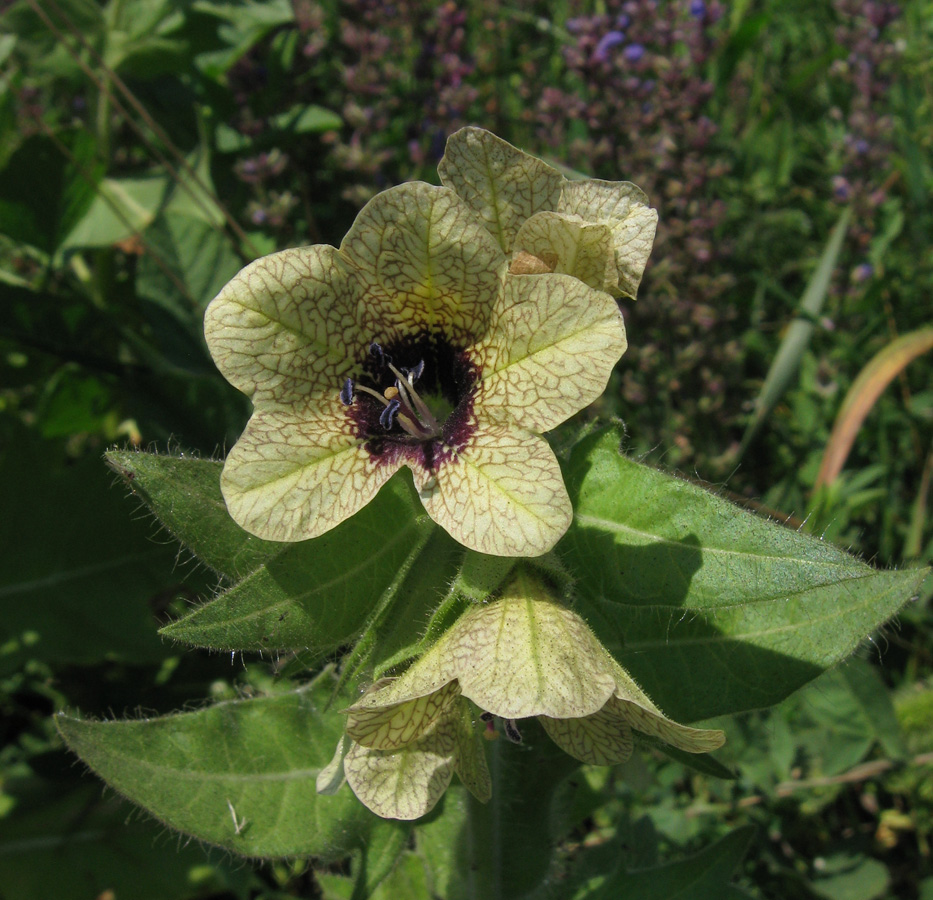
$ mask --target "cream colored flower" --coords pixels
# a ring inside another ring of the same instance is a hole
[[[456,191],[471,206],[505,253],[511,254],[511,272],[518,274],[556,272],[569,274],[598,289],[635,299],[652,246],[658,219],[657,212],[647,206],[647,197],[635,184],[592,179],[568,180],[553,168],[479,127],[466,127],[449,137],[445,154],[438,167],[442,183]]]
[[[448,188],[412,182],[378,194],[360,213],[340,247],[316,246],[283,251],[257,260],[239,273],[207,307],[204,336],[221,374],[253,400],[254,414],[225,462],[221,486],[230,514],[246,531],[268,540],[300,541],[326,532],[367,504],[399,467],[408,466],[426,512],[462,544],[486,554],[530,557],[547,552],[568,528],[572,511],[557,462],[542,434],[598,398],[626,345],[623,322],[611,297],[563,274],[529,278],[510,274],[505,254],[462,199]]]
[[[352,745],[345,761],[346,775],[355,793],[371,809],[382,816],[408,818],[399,811],[429,811],[449,783],[452,770],[486,771],[476,760],[475,739],[471,744],[465,736],[469,715],[463,708],[463,697],[507,723],[506,733],[519,734],[514,721],[536,715],[551,739],[573,757],[590,764],[609,765],[625,761],[632,754],[634,730],[691,753],[707,753],[723,745],[723,731],[686,727],[667,718],[602,646],[579,616],[550,597],[548,587],[534,574],[520,569],[499,600],[470,610],[429,651],[400,677],[379,683],[348,709],[347,735]],[[459,755],[436,778],[431,755],[440,732],[452,743],[453,722],[462,723]],[[479,797],[489,778],[466,778],[460,777]],[[421,773],[401,786],[398,774],[400,768]],[[382,776],[386,770],[396,773],[389,780]],[[392,758],[405,753],[404,761]]]

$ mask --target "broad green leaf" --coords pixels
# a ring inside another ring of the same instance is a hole
[[[432,527],[423,515],[414,522],[416,507],[402,477],[392,480],[374,502],[351,521],[338,526],[331,535],[296,545],[260,540],[241,529],[227,513],[219,487],[222,462],[128,451],[110,451],[105,458],[127,485],[183,545],[214,570],[232,580],[245,579],[232,589],[163,631],[173,638],[197,644],[226,640],[223,646],[230,649],[269,649],[269,635],[290,636],[293,647],[320,646],[321,639],[332,641],[344,625],[351,632],[366,622],[366,642],[357,650],[356,665],[372,664],[383,670],[401,663],[423,649],[421,629],[413,633],[410,622],[426,622],[440,602],[463,589],[459,575],[465,549],[440,529]],[[471,555],[469,589],[482,580],[484,596],[493,591],[512,565],[507,559]],[[375,529],[383,550],[359,538],[358,528]],[[283,630],[292,611],[298,612],[287,630]],[[322,618],[329,623],[320,630],[315,623]],[[248,643],[237,646],[234,635]]]
[[[25,429],[3,429],[4,446],[0,459],[5,515],[0,518],[0,541],[6,561],[0,572],[0,601],[4,610],[0,625],[0,667],[5,668],[27,659],[44,659],[57,664],[99,662],[102,658],[120,659],[139,664],[163,659],[169,651],[156,637],[155,601],[167,591],[182,589],[175,567],[176,549],[152,540],[152,522],[132,517],[132,507],[112,486],[112,477],[98,457],[70,460],[60,442],[42,442]]]
[[[227,46],[223,49],[206,51],[195,56],[196,66],[208,77],[219,78],[242,56],[261,41],[272,29],[294,22],[295,13],[291,3],[286,0],[251,0],[221,3],[214,0],[197,0],[192,5],[192,10],[203,15],[215,17],[223,22],[218,31],[219,36]]]
[[[359,882],[348,877],[315,870],[315,880],[322,890],[322,900],[356,900],[361,897],[365,897],[369,900],[399,900],[403,898],[414,900],[431,897],[424,863],[413,853],[405,853],[393,871],[373,891],[359,890]]]
[[[904,758],[908,753],[891,695],[881,676],[879,668],[864,660],[852,659],[839,672],[844,679],[854,701],[858,706],[880,744],[885,754],[893,758]]]
[[[0,232],[17,242],[31,245],[51,255],[58,249],[62,241],[93,203],[96,185],[103,173],[103,167],[96,159],[96,144],[89,133],[79,130],[74,132],[62,131],[57,136],[58,140],[73,156],[75,163],[70,162],[51,138],[40,135],[29,136],[13,153],[0,173]]]
[[[670,717],[686,721],[772,705],[847,656],[916,593],[928,570],[878,571],[826,543],[758,518],[708,492],[619,455],[615,431],[607,430],[588,436],[574,449],[566,473],[577,517],[561,547],[576,576],[579,610],[626,669]]]
[[[176,72],[187,63],[185,53],[188,47],[183,39],[173,36],[184,22],[184,15],[173,0],[127,0],[108,7],[108,27],[103,31],[104,42],[103,55],[105,64],[125,76],[150,79],[168,72]]]
[[[443,612],[460,601],[459,580],[465,549],[440,528],[434,528],[401,578],[397,579],[384,594],[368,626],[366,646],[360,648],[362,658],[375,667],[374,671],[377,676],[423,652],[435,641],[437,635],[430,626],[423,633],[421,627],[413,630],[411,622],[434,623],[439,619],[448,622]]]
[[[313,105],[298,105],[285,112],[273,117],[271,123],[277,130],[299,134],[324,132],[339,129],[343,124],[340,115],[322,107]]]
[[[68,233],[62,244],[62,249],[91,248],[108,247],[137,235],[152,223],[169,186],[169,180],[163,176],[143,176],[145,177],[120,179],[104,178],[98,183],[96,196],[87,211]]]
[[[207,304],[240,267],[240,262],[229,239],[219,226],[204,219],[212,210],[194,210],[195,201],[180,193],[175,205],[182,211],[167,211],[156,219],[144,235],[160,258],[159,263],[147,255],[140,260],[136,283],[139,294],[173,313],[200,331],[202,314]],[[203,191],[188,180],[206,206]],[[165,273],[168,267],[174,278]],[[187,205],[193,214],[184,211]]]
[[[211,175],[211,157],[210,146],[203,140],[186,158],[187,166],[178,165],[178,174],[162,211],[170,225],[175,220],[194,220],[211,226],[218,235],[226,240],[223,230],[225,220]],[[199,135],[206,130],[203,120],[203,115],[199,115],[197,121]]]
[[[629,872],[618,872],[605,881],[598,891],[589,896],[594,900],[615,900],[620,897],[636,897],[640,900],[720,900],[724,897],[731,897],[729,882],[744,857],[755,831],[752,826],[737,829],[697,854],[684,860],[649,869]]]
[[[828,900],[870,900],[890,896],[891,875],[887,867],[879,860],[850,853],[838,853],[825,858],[823,869],[819,877],[812,880],[810,885],[817,895]]]
[[[192,644],[226,650],[312,649],[324,653],[354,638],[370,618],[383,594],[417,564],[429,573],[440,571],[436,584],[442,590],[446,570],[439,570],[422,551],[435,527],[425,515],[416,515],[414,496],[403,479],[395,478],[356,516],[318,538],[295,544],[282,544],[283,550],[225,593],[162,630],[163,635]]]
[[[318,856],[325,860],[336,860],[366,845],[380,821],[363,808],[348,789],[330,797],[316,794],[315,776],[329,761],[343,730],[344,716],[335,710],[324,711],[332,697],[335,679],[327,671],[310,684],[298,690],[246,700],[225,701],[198,711],[150,719],[114,721],[88,721],[62,714],[55,721],[68,746],[110,786],[174,829],[240,854],[256,857]]]
[[[17,39],[15,34],[4,34],[0,36],[0,66],[4,63],[10,55],[15,47]]]
[[[12,813],[0,817],[0,882],[4,898],[55,898],[59,900],[86,900],[91,897],[104,897],[107,892],[140,900],[183,900],[215,893],[246,898],[251,874],[242,866],[220,859],[207,860],[204,851],[195,844],[182,845],[161,839],[162,826],[135,816],[128,819],[126,805],[113,796],[102,798],[99,785],[91,783],[63,786],[57,783],[37,784],[37,779],[10,778],[8,769],[4,779],[4,793],[20,801]]]
[[[836,669],[828,672],[786,701],[778,710],[788,723],[798,756],[808,760],[810,776],[833,776],[843,773],[864,760],[876,744],[880,743],[885,754],[896,759],[906,757],[906,750],[890,697],[876,669],[864,660],[852,659]]]
[[[107,462],[133,492],[142,499],[167,529],[202,561],[220,574],[232,579],[244,577],[284,551],[288,545],[259,539],[240,528],[227,513],[219,485],[223,462],[187,457],[166,456],[149,453],[115,450],[104,454]]]

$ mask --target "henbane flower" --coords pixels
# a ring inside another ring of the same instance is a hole
[[[468,698],[484,712],[505,720],[507,734],[521,740],[517,720],[535,715],[552,740],[573,757],[590,764],[609,765],[625,761],[633,753],[633,730],[690,753],[706,753],[724,744],[723,731],[688,727],[668,719],[603,647],[578,615],[550,596],[549,588],[533,573],[520,569],[498,600],[469,610],[433,647],[400,677],[379,682],[348,710],[347,736],[349,740],[343,766],[348,782],[361,801],[381,816],[412,819],[429,811],[447,787],[455,770],[474,795],[484,800],[489,794],[489,781],[481,746],[470,740]]]
[[[232,279],[206,309],[205,334],[210,351],[223,376],[252,399],[254,410],[246,429],[226,459],[221,485],[230,514],[245,530],[268,540],[298,541],[322,534],[366,505],[397,469],[408,467],[426,512],[461,543],[480,552],[503,556],[534,556],[547,552],[568,528],[572,511],[556,459],[542,435],[597,398],[626,346],[624,326],[613,298],[566,274],[511,275],[508,258],[468,205],[449,188],[411,182],[378,194],[360,213],[340,247],[315,246],[282,251],[253,262]]]
[[[588,179],[570,180],[550,166],[483,129],[467,126],[449,137],[445,153],[438,167],[439,177],[471,206],[505,253],[512,255],[512,272],[556,272],[569,274],[596,288],[620,296],[635,298],[652,247],[658,219],[657,211],[648,207],[646,195],[632,183]]]

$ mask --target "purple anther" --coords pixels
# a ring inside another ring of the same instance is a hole
[[[424,362],[422,359],[414,366],[410,368],[401,370],[412,384],[420,378],[424,370]]]
[[[383,367],[392,362],[391,357],[386,354],[381,346],[377,342],[372,342],[369,347],[369,352],[377,361],[380,367]]]
[[[391,399],[380,415],[379,421],[383,428],[388,431],[392,428],[397,414],[401,405],[399,400]]]
[[[520,732],[514,719],[503,719],[505,736],[513,743],[520,744],[522,743],[522,737]]]
[[[345,381],[339,395],[341,401],[344,405],[349,406],[352,404],[354,397],[354,383],[352,379],[348,377]]]

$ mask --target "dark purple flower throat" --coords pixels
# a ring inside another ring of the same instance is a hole
[[[463,351],[452,346],[445,336],[434,334],[421,334],[369,345],[361,375],[357,379],[347,378],[341,389],[340,398],[371,456],[380,463],[397,463],[400,457],[418,463],[430,472],[465,446],[473,431],[473,399],[480,371]]]

